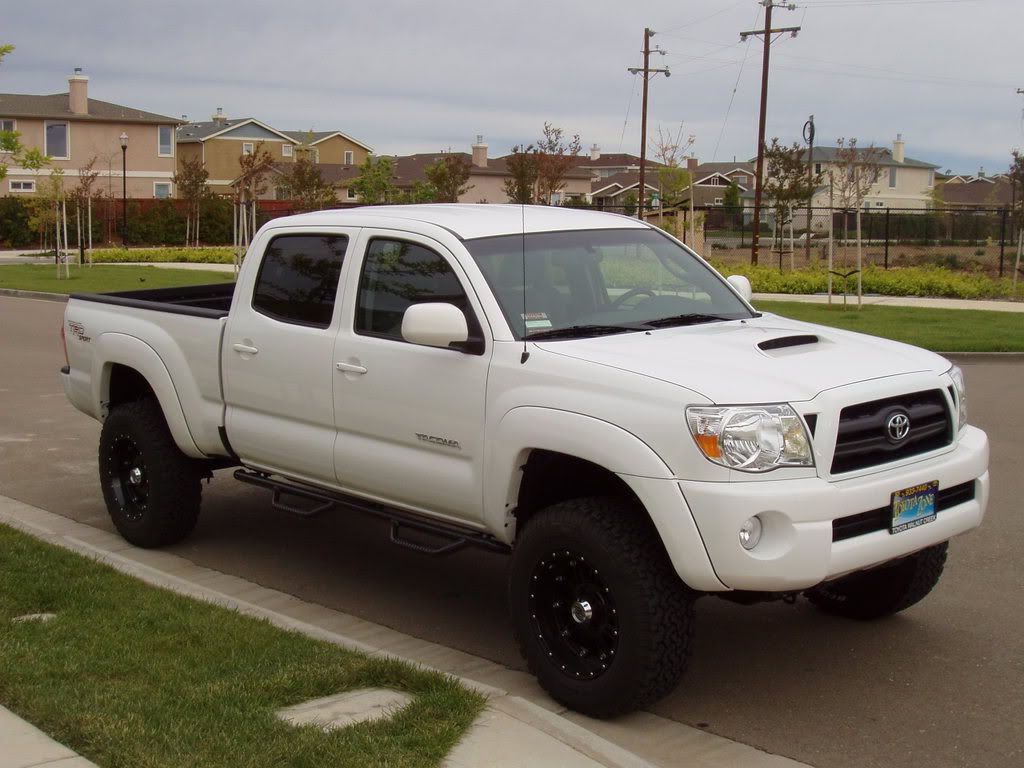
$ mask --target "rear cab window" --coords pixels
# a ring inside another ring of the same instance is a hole
[[[308,234],[283,234],[272,239],[265,250],[253,293],[252,306],[255,311],[282,322],[316,328],[327,328],[331,323],[338,290],[339,279],[349,239],[345,234]]]

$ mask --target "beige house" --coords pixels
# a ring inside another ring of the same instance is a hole
[[[82,168],[94,159],[93,171],[100,173],[93,190],[117,198],[121,197],[123,180],[129,198],[166,198],[174,195],[172,178],[175,172],[175,129],[181,120],[90,98],[88,93],[89,78],[78,69],[69,77],[69,92],[49,95],[0,94],[0,130],[17,131],[20,135],[20,141],[27,149],[38,149],[50,158],[50,167],[62,169],[66,187],[76,186]],[[9,163],[8,174],[0,183],[0,194],[34,194],[50,173],[47,167],[38,171],[14,166]],[[122,154],[121,135],[127,136],[127,146]],[[122,159],[125,167],[122,181]]]
[[[372,151],[371,147],[339,131],[327,132],[301,131],[282,131],[297,143],[293,154],[297,159],[304,152],[309,152],[314,163],[347,166],[360,166]]]

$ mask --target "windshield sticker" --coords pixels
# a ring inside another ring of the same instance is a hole
[[[532,312],[520,315],[525,321],[526,329],[531,330],[551,328],[552,324],[545,313],[541,312]]]

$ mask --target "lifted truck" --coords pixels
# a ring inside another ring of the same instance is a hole
[[[987,437],[966,422],[964,378],[946,359],[918,348],[756,312],[745,278],[725,280],[693,252],[658,229],[626,217],[566,209],[487,205],[370,207],[274,219],[257,233],[235,285],[72,296],[66,309],[64,388],[73,405],[102,422],[98,466],[106,505],[119,532],[137,546],[154,547],[178,541],[193,531],[200,510],[201,480],[214,469],[235,466],[237,479],[271,489],[275,507],[307,515],[337,508],[368,513],[390,520],[392,541],[438,555],[470,544],[510,553],[509,601],[514,631],[529,667],[555,699],[581,712],[604,718],[647,705],[676,687],[688,659],[697,597],[714,594],[744,602],[803,594],[824,611],[867,620],[901,611],[927,595],[941,575],[949,539],[979,526],[989,494]]]

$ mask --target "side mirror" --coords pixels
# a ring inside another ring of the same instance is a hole
[[[752,287],[748,278],[742,275],[732,275],[727,278],[727,281],[731,286],[743,299],[749,303],[752,299]]]
[[[465,344],[469,338],[468,325],[464,314],[457,306],[447,303],[418,303],[407,308],[403,316],[401,332],[403,339],[411,343],[429,346],[447,348],[455,344]]]

